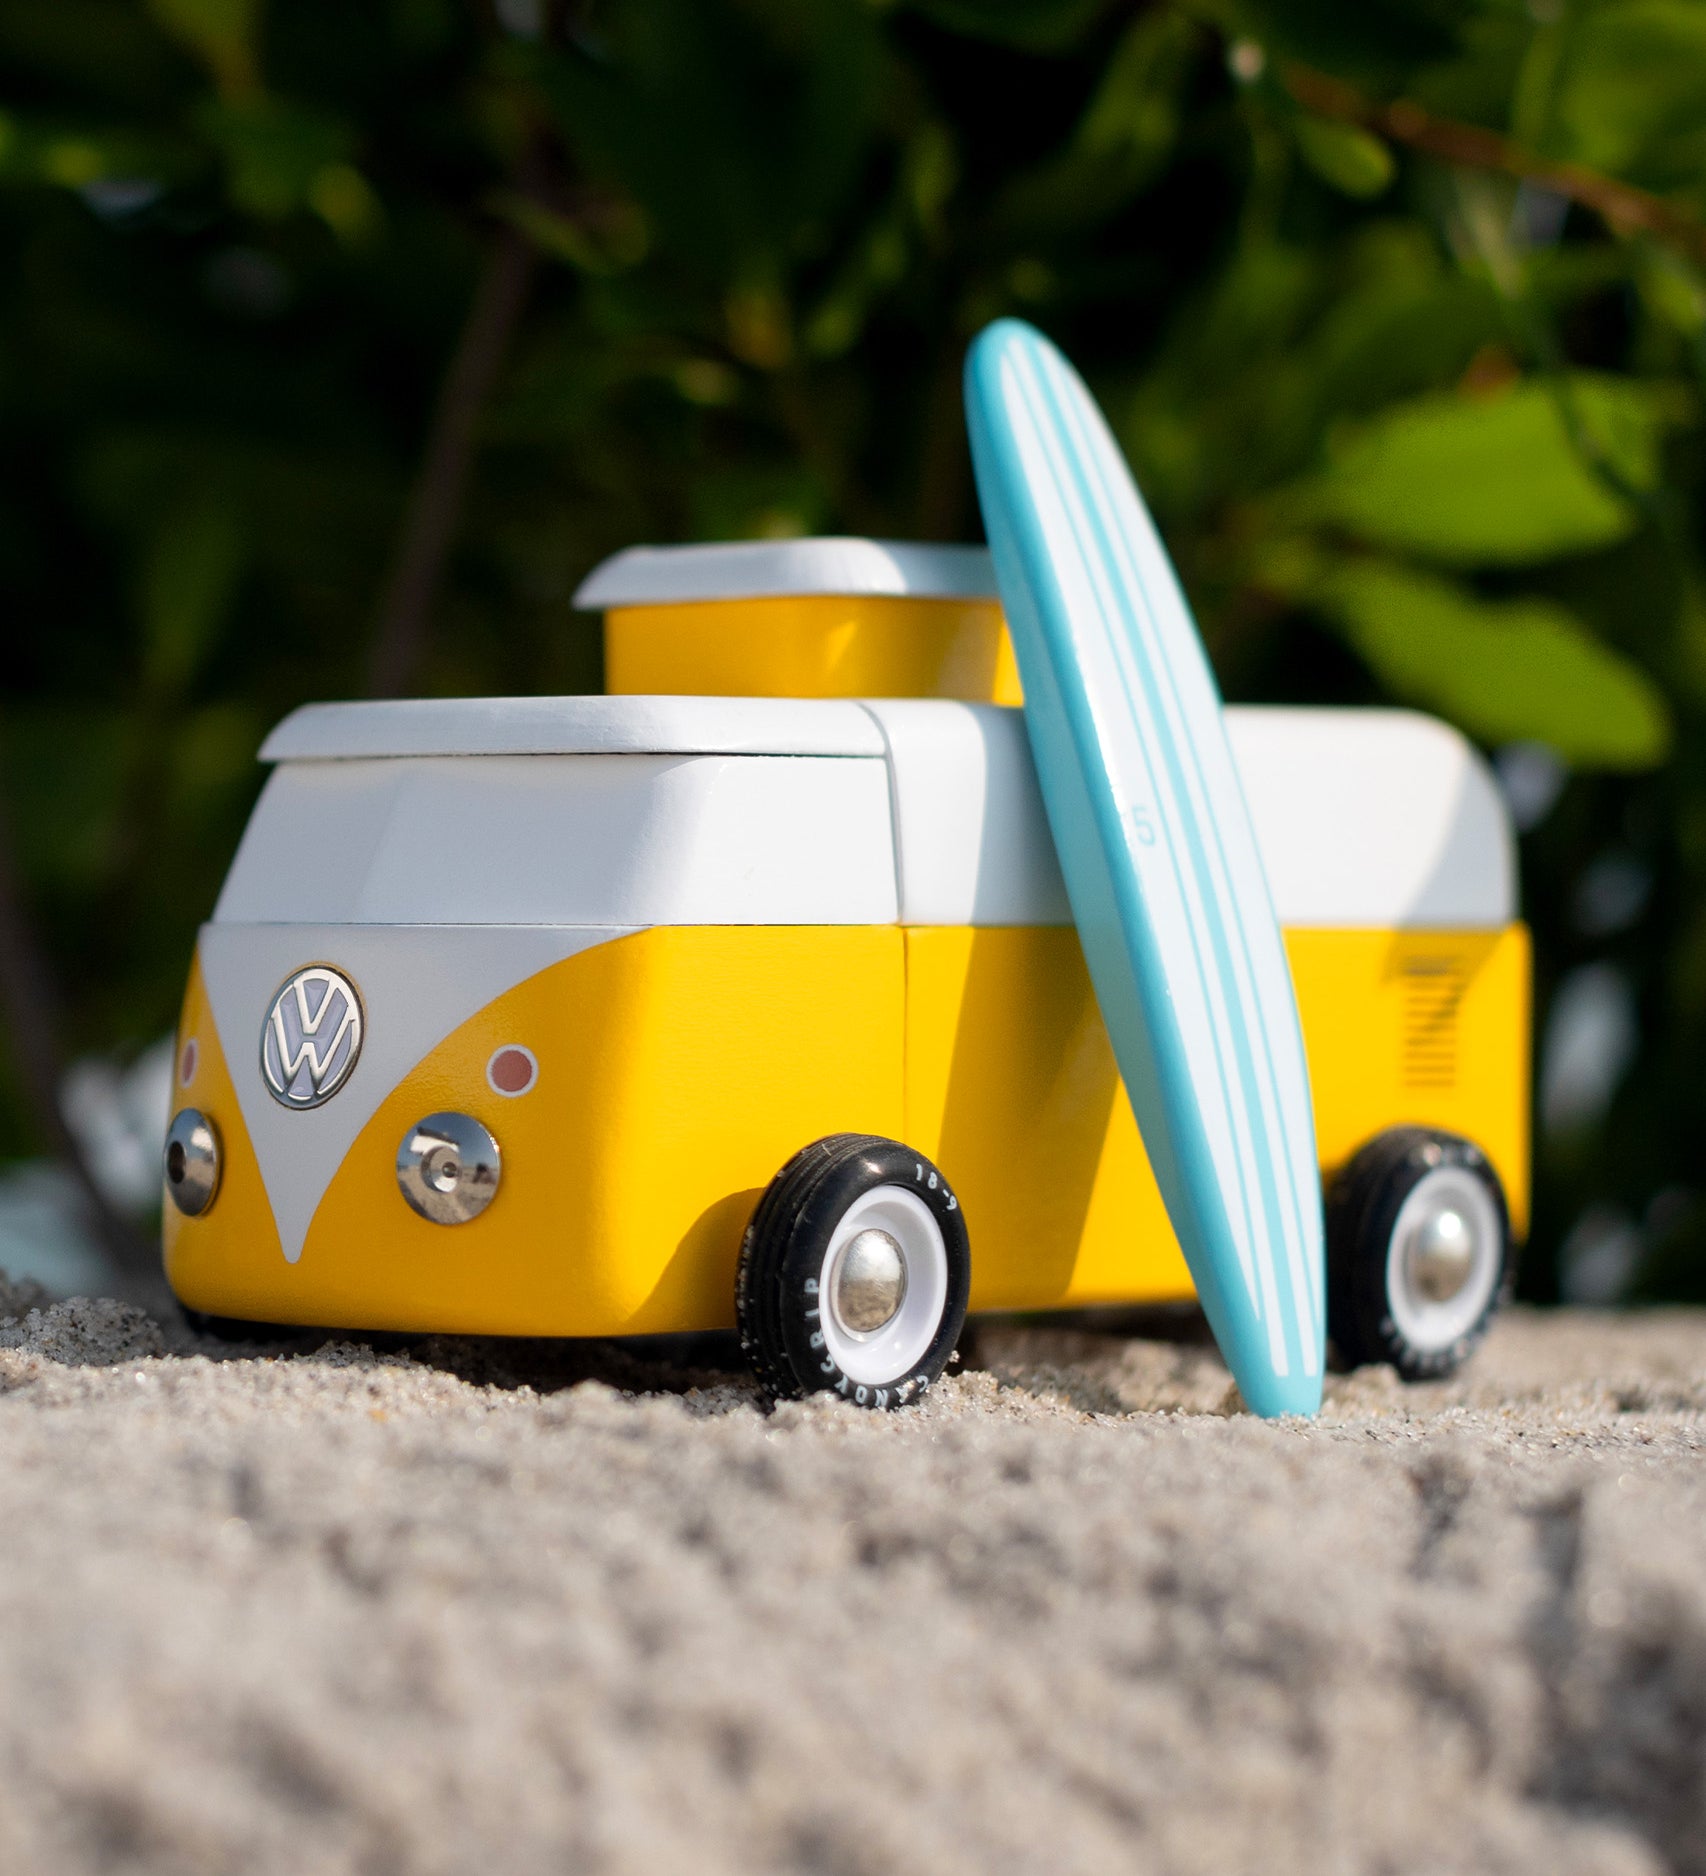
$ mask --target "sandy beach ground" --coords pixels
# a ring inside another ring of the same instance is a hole
[[[764,1413],[721,1342],[670,1352],[446,1342],[234,1351],[114,1301],[28,1310],[29,1296],[0,1291],[0,1561],[0,1869],[10,1872],[706,1872],[1246,1872],[1706,1872],[1706,1314],[1510,1316],[1457,1383],[1405,1390],[1384,1370],[1335,1381],[1319,1422],[1263,1424],[1230,1410],[1225,1372],[1194,1330],[977,1328],[953,1377],[919,1410],[878,1417],[825,1400]]]

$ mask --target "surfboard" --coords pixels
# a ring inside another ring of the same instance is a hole
[[[980,333],[966,360],[965,396],[978,493],[1023,685],[1025,719],[1047,812],[1091,979],[1160,1190],[1218,1344],[1247,1405],[1257,1414],[1312,1413],[1320,1406],[1325,1332],[1322,1206],[1307,1069],[1290,970],[1223,723],[1218,687],[1177,577],[1115,440],[1082,380],[1056,348],[1026,323],[1002,319]]]

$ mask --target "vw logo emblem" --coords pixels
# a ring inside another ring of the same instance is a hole
[[[267,1013],[261,1040],[261,1071],[269,1093],[286,1108],[305,1110],[320,1106],[339,1091],[356,1065],[363,1041],[362,1007],[354,984],[337,969],[316,964],[296,971],[277,992]]]

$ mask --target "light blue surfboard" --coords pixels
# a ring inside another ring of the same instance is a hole
[[[1220,1348],[1248,1406],[1259,1415],[1316,1412],[1322,1395],[1324,1324],[1322,1205],[1307,1071],[1289,966],[1226,735],[1218,689],[1174,571],[1118,448],[1080,377],[1050,343],[1024,323],[1003,319],[982,332],[967,357],[965,394],[978,491],[1025,693],[1025,717],[1046,807],[1091,978],[1158,1184]]]

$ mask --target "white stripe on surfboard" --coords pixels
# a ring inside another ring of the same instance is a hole
[[[1208,691],[1206,669],[1183,673],[1169,661],[1157,659],[1159,679],[1185,777],[1196,807],[1205,860],[1216,876],[1217,897],[1235,913],[1225,922],[1247,1034],[1253,1038],[1252,1063],[1274,1153],[1263,1157],[1272,1171],[1293,1294],[1303,1315],[1297,1330],[1307,1372],[1318,1372],[1322,1355],[1320,1329],[1319,1183],[1307,1076],[1291,981],[1241,788],[1228,749],[1219,774],[1213,773],[1201,736],[1184,734],[1189,707],[1184,692],[1200,690],[1195,705],[1219,712],[1219,698]],[[1124,465],[1094,406],[1080,389],[1075,401],[1079,422],[1091,437],[1118,561],[1158,640],[1168,629],[1152,598],[1167,592],[1174,579],[1152,525],[1132,493]],[[1267,919],[1246,917],[1244,907],[1258,907]]]
[[[1290,1349],[1274,1260],[1271,1225],[1264,1199],[1263,1162],[1252,1122],[1250,1095],[1222,970],[1204,955],[1203,943],[1215,947],[1215,913],[1224,928],[1223,908],[1210,906],[1200,842],[1176,793],[1165,741],[1158,728],[1158,682],[1134,658],[1133,642],[1139,628],[1113,575],[1103,528],[1098,530],[1085,466],[1065,450],[1060,452],[1083,520],[1103,551],[1085,554],[1098,590],[1104,637],[1143,746],[1154,747],[1162,756],[1158,771],[1173,843],[1169,842],[1180,893],[1172,921],[1182,958],[1188,953],[1205,995],[1222,1096],[1229,1119],[1235,1164],[1217,1155],[1222,1199],[1235,1201],[1227,1220],[1236,1238],[1242,1223],[1250,1257],[1240,1248],[1241,1263],[1253,1264],[1260,1295],[1251,1298],[1258,1324],[1266,1330],[1270,1363],[1278,1375],[1290,1372]],[[1069,432],[1068,416],[1039,368],[1050,360],[1046,351],[1028,343],[1023,352],[1062,435]]]
[[[1104,541],[1121,574],[1133,629],[1148,643],[1156,693],[1173,736],[1169,748],[1192,808],[1200,860],[1207,870],[1250,1056],[1238,1079],[1261,1110],[1273,1152],[1258,1151],[1277,1229],[1298,1312],[1294,1332],[1304,1372],[1321,1370],[1320,1261],[1306,1217],[1305,1191],[1318,1182],[1306,1070],[1295,1020],[1274,1022],[1275,1012],[1294,1013],[1293,993],[1244,799],[1228,752],[1216,773],[1191,718],[1211,709],[1218,721],[1220,706],[1199,655],[1182,670],[1169,653],[1178,628],[1165,621],[1153,601],[1176,584],[1153,528],[1131,488],[1129,473],[1100,413],[1074,374],[1046,347],[1040,353],[1057,408],[1077,446]],[[1304,1132],[1308,1137],[1307,1173],[1300,1178],[1297,1145]],[[1266,926],[1244,913],[1252,901],[1268,916]]]
[[[1305,1372],[1317,1373],[1321,1365],[1319,1249],[1307,1220],[1306,1192],[1319,1203],[1307,1077],[1290,978],[1230,752],[1216,775],[1192,719],[1209,710],[1217,723],[1221,705],[1199,651],[1182,668],[1166,653],[1179,625],[1165,620],[1153,601],[1177,584],[1104,419],[1070,368],[1046,347],[1041,350],[1057,403],[1089,475],[1106,545],[1122,575],[1135,630],[1148,640],[1159,700],[1174,734],[1170,748],[1196,816],[1195,831],[1220,912],[1224,954],[1233,971],[1244,1036],[1252,1040],[1247,1071],[1276,1152],[1260,1154],[1297,1306],[1296,1339]],[[1252,900],[1268,915],[1267,927],[1244,916]],[[1298,1143],[1307,1135],[1306,1173],[1300,1179]],[[1179,624],[1189,619],[1181,596],[1176,596]],[[1275,1011],[1292,1015],[1290,1022],[1272,1020]]]
[[[1085,542],[1094,530],[1069,459],[1061,449],[1057,426],[1038,415],[1046,406],[1045,390],[1031,358],[1021,355],[1014,377],[1050,472],[1050,484],[1062,505],[1062,517],[1073,534],[1081,586],[1102,629],[1088,640],[1066,619],[1079,668],[1113,666],[1101,672],[1106,697],[1123,696],[1139,732],[1133,744],[1130,720],[1112,721],[1096,703],[1091,686],[1083,686],[1083,704],[1096,729],[1101,758],[1117,791],[1134,763],[1148,779],[1154,814],[1169,836],[1160,845],[1172,894],[1157,894],[1152,876],[1145,887],[1143,912],[1173,941],[1160,947],[1170,1001],[1192,1059],[1217,1071],[1214,1083],[1196,1089],[1199,1102],[1210,1092],[1219,1098],[1199,1115],[1255,1322],[1268,1331],[1271,1360],[1285,1373],[1287,1360],[1274,1276],[1250,1202],[1256,1193],[1254,1149],[1243,1104],[1234,1099],[1233,1050],[1222,986],[1204,964],[1197,936],[1206,923],[1198,886],[1175,841],[1184,821],[1168,775],[1150,766],[1146,749],[1162,745],[1146,688],[1122,667],[1122,635],[1113,627],[1120,614],[1118,597],[1108,583],[1104,566]],[[1195,975],[1180,980],[1188,966]]]
[[[1112,577],[1118,551],[1118,517],[1109,513],[1095,484],[1094,440],[1072,421],[1084,396],[1045,348],[1036,348],[1038,365],[1057,420],[1079,447],[1073,461],[1086,510],[1108,572],[1101,577],[1120,628],[1109,637],[1128,698],[1145,716],[1139,732],[1160,751],[1175,833],[1185,849],[1181,862],[1193,956],[1209,992],[1221,1075],[1228,1092],[1241,1176],[1239,1192],[1262,1285],[1260,1320],[1267,1331],[1270,1359],[1277,1373],[1289,1373],[1292,1344],[1307,1370],[1308,1352],[1302,1333],[1289,1338],[1275,1260],[1275,1209],[1284,1205],[1284,1181],[1263,1149],[1252,1111],[1262,1106],[1257,1070],[1239,1048],[1240,1030],[1248,1038],[1251,1014],[1237,967],[1236,909],[1199,825],[1209,807],[1188,758],[1195,741],[1166,684],[1172,647],[1164,643],[1127,565],[1125,584]],[[1148,666],[1137,659],[1136,645],[1147,639]],[[1157,718],[1169,718],[1165,737],[1157,729]]]
[[[1162,843],[1172,892],[1146,897],[1147,913],[1175,936],[1173,946],[1161,948],[1175,1014],[1196,1061],[1218,1071],[1200,1093],[1218,1097],[1203,1103],[1200,1122],[1224,1193],[1239,1201],[1227,1217],[1253,1314],[1269,1332],[1271,1357],[1281,1374],[1289,1368],[1274,1273],[1247,1204],[1254,1193],[1253,1149],[1226,1072],[1231,1056],[1229,1016],[1213,974],[1203,967],[1186,901],[1198,897],[1173,840],[1183,823],[1170,781],[1149,767],[1142,740],[1133,745],[1129,724],[1113,725],[1095,703],[1093,687],[1085,686],[1084,702],[1117,793],[1129,795],[1133,769],[1150,782],[1149,803],[1169,836]],[[1141,686],[1135,694],[1118,662],[1119,635],[1109,628],[1119,609],[1084,542],[1090,520],[1051,425],[1043,419],[1043,387],[1030,357],[1002,359],[1011,394],[1028,421],[1028,431],[1016,427],[1014,440],[1033,468],[1028,484],[1034,496],[1054,495],[1056,538],[1066,531],[1077,550],[1074,563],[1056,564],[1056,575],[1074,579],[1085,615],[1099,618],[1103,629],[1095,644],[1073,631],[1074,649],[1082,664],[1103,671],[1109,696],[1124,694],[1151,746],[1160,747],[1154,719]],[[1188,963],[1195,966],[1194,982],[1179,980]]]
[[[1227,749],[1220,774],[1211,772],[1200,735],[1187,735],[1185,689],[1198,690],[1197,707],[1221,710],[1202,663],[1182,672],[1172,661],[1157,657],[1156,664],[1184,775],[1197,809],[1205,859],[1217,875],[1217,896],[1238,914],[1226,921],[1248,1033],[1255,1035],[1260,1099],[1279,1153],[1263,1158],[1272,1168],[1293,1294],[1306,1312],[1297,1327],[1306,1372],[1319,1372],[1323,1352],[1318,1173],[1307,1073],[1290,976],[1238,777]],[[1135,602],[1143,607],[1154,640],[1167,631],[1151,597],[1173,590],[1181,621],[1188,618],[1174,575],[1107,426],[1082,386],[1052,357],[1053,374],[1072,386],[1069,420],[1097,473],[1109,537]],[[1242,910],[1252,900],[1263,908],[1269,922],[1252,924]],[[1232,880],[1243,882],[1234,898]],[[1291,1019],[1273,1021],[1276,1011]]]

